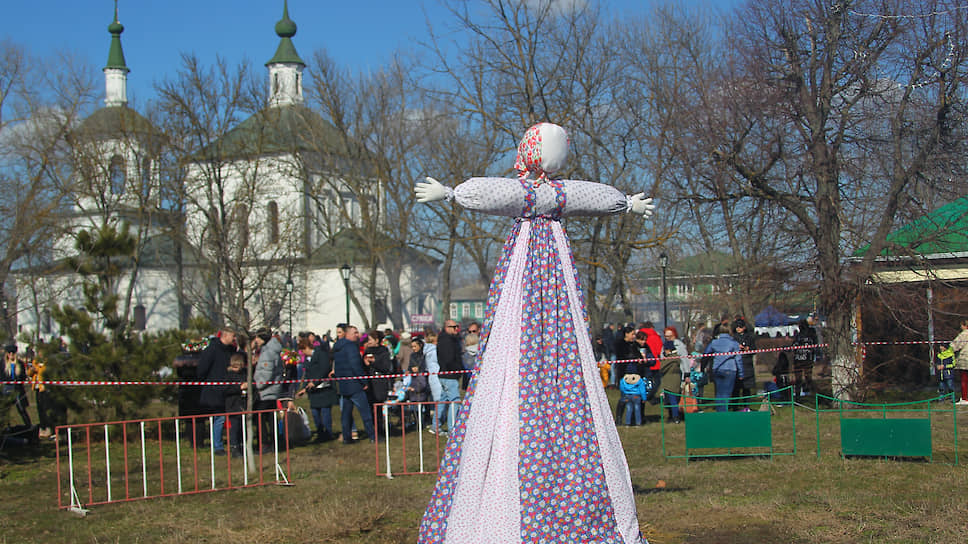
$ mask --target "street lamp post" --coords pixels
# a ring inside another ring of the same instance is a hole
[[[292,272],[293,271],[289,270],[287,280],[285,285],[288,296],[288,308],[289,318],[288,322],[290,331],[290,338],[292,338],[293,328],[293,295],[294,285],[292,277]]]
[[[663,312],[663,328],[668,327],[668,322],[667,318],[668,314],[667,303],[667,292],[666,273],[669,257],[665,252],[662,252],[659,257],[659,261],[662,275],[662,290]]]
[[[340,273],[344,283],[345,297],[345,323],[349,325],[350,319],[350,307],[349,284],[350,276],[352,269],[348,264],[345,264],[340,267]]]

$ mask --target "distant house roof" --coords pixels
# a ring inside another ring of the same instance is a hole
[[[880,256],[908,256],[915,254],[925,257],[949,258],[968,253],[968,197],[962,197],[924,216],[901,227],[888,235],[886,247],[881,251]],[[854,252],[853,257],[862,257],[871,249],[869,243]]]
[[[708,275],[722,275],[734,273],[735,262],[732,257],[723,252],[715,251],[682,258],[675,261],[674,266],[674,274],[678,276],[691,275],[697,276]]]
[[[479,283],[454,289],[451,290],[451,299],[455,301],[464,300],[483,300],[487,297],[488,289],[484,284]]]

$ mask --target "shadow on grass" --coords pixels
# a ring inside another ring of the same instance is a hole
[[[842,457],[846,460],[878,460],[911,463],[925,464],[931,462],[931,460],[925,457],[913,457],[891,456],[858,455],[846,455]]]
[[[621,421],[616,421],[616,426],[621,427],[628,427],[645,426],[649,424],[657,424],[661,421],[661,416],[656,414],[648,415],[643,414],[641,420],[642,421],[641,425],[626,425],[624,422],[624,414]]]
[[[691,527],[687,534],[678,539],[672,540],[665,540],[661,542],[678,542],[682,544],[748,544],[754,542],[783,542],[787,544],[804,544],[811,541],[790,534],[789,530],[777,524],[757,523],[748,519],[746,523],[733,521],[724,525],[710,522],[707,526]],[[658,538],[655,543],[659,543]]]
[[[693,454],[689,456],[689,462],[705,461],[709,462],[720,461],[733,461],[753,459],[769,460],[773,457],[768,453],[752,452],[750,453],[735,453],[727,455],[723,454],[718,455],[714,454],[702,455],[704,454]]]
[[[641,487],[633,483],[633,493],[636,495],[649,495],[665,493],[679,493],[691,491],[692,487],[657,487],[649,488]]]
[[[23,445],[15,444],[4,444],[0,451],[0,462],[14,464],[30,464],[41,458],[51,459],[55,459],[56,455],[55,445],[53,441],[41,439],[40,441]]]

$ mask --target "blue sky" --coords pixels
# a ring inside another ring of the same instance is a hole
[[[152,84],[165,77],[174,77],[182,52],[195,52],[203,63],[211,64],[219,54],[234,63],[246,58],[259,65],[271,58],[279,41],[273,27],[282,15],[282,0],[119,0],[119,19],[125,28],[122,39],[126,62],[131,71],[128,81],[129,98],[135,105],[153,98]],[[384,66],[398,48],[407,48],[426,33],[426,20],[441,28],[450,20],[436,0],[359,0],[353,1],[289,0],[289,14],[299,27],[293,43],[306,61],[316,49],[325,49],[342,66],[363,69]],[[7,0],[0,18],[0,38],[25,47],[30,54],[44,57],[67,51],[98,71],[106,64],[110,39],[107,27],[113,18],[114,0],[47,0],[17,1]],[[646,14],[654,3],[648,0],[605,0],[603,5],[614,14]]]

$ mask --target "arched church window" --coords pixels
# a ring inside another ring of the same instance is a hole
[[[119,155],[114,155],[111,159],[109,165],[109,178],[111,193],[118,195],[123,194],[125,182],[125,160]]]
[[[274,244],[279,242],[279,208],[276,201],[270,201],[268,204],[267,216],[268,224],[269,242]]]
[[[249,211],[247,206],[242,203],[237,203],[234,208],[232,222],[233,222],[238,245],[241,250],[249,246],[249,230],[248,219]]]
[[[150,186],[151,180],[151,167],[152,165],[150,157],[144,157],[141,162],[141,180],[143,187],[143,191],[147,193],[146,188]]]
[[[147,319],[146,312],[146,308],[143,304],[139,304],[134,307],[134,330],[142,331],[146,329],[146,323]]]
[[[218,247],[220,234],[224,232],[216,206],[210,206],[207,215],[205,222],[202,226],[203,227],[202,236],[202,241],[203,245],[209,248],[213,248]]]
[[[273,74],[273,94],[277,94],[279,91],[279,75],[280,74],[277,73]]]

